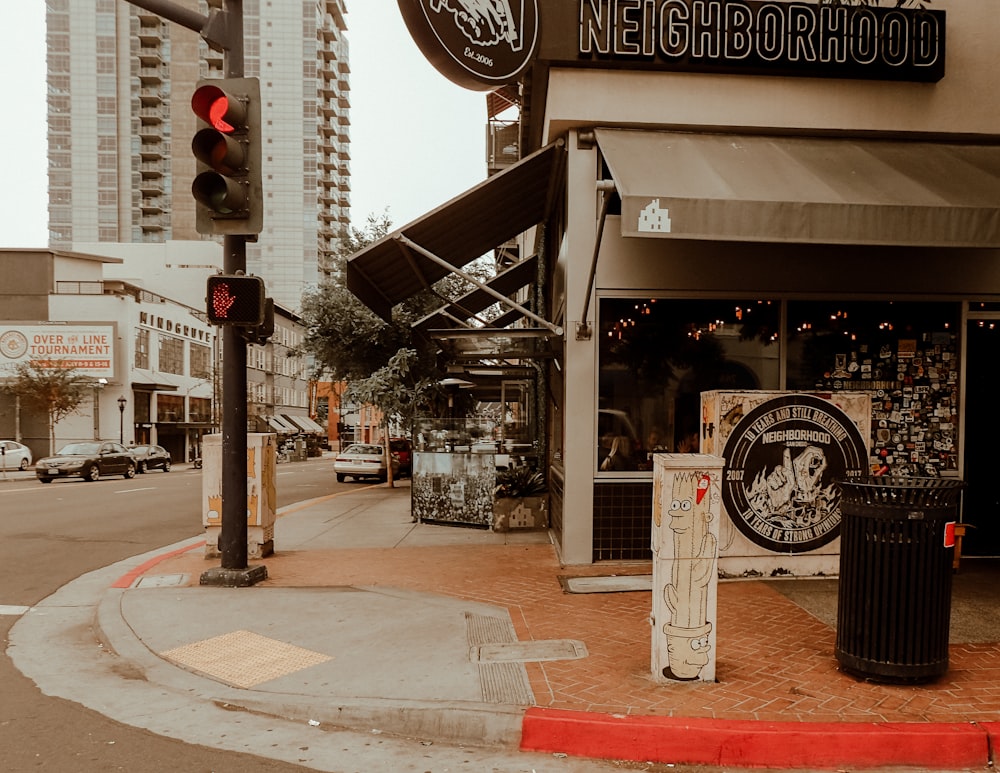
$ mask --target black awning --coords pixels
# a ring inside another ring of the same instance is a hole
[[[179,389],[176,385],[153,382],[134,382],[131,382],[132,389],[136,391],[152,391],[174,392]]]
[[[564,161],[563,140],[544,147],[431,212],[391,233],[352,256],[347,262],[346,285],[362,302],[382,318],[389,321],[393,307],[446,276],[448,268],[422,254],[420,250],[430,253],[446,264],[459,269],[546,219],[562,176]]]

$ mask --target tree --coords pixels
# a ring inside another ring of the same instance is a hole
[[[44,366],[33,362],[23,362],[16,365],[13,379],[5,386],[5,390],[19,398],[22,405],[45,414],[48,422],[50,448],[49,453],[55,453],[55,427],[63,418],[75,412],[89,393],[90,385],[74,369]]]

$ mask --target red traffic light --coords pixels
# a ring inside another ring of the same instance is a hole
[[[196,176],[192,183],[192,193],[196,201],[196,228],[199,233],[216,235],[261,233],[263,217],[259,81],[254,78],[227,78],[200,81],[191,99],[192,110],[198,118],[200,126],[191,143],[192,151],[198,163]]]
[[[237,275],[216,275],[208,277],[207,292],[207,314],[210,323],[255,327],[261,325],[264,320],[265,294],[264,284],[261,278],[255,276]]]
[[[245,126],[247,121],[247,113],[246,106],[238,99],[228,94],[219,86],[212,84],[199,86],[194,93],[191,102],[193,112],[215,130],[229,134]]]

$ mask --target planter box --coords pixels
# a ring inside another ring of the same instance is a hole
[[[536,529],[548,527],[548,497],[546,493],[541,495],[516,498],[498,498],[494,500],[493,517],[492,531],[502,532],[515,529]]]

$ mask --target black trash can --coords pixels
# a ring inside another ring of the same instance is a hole
[[[948,669],[948,645],[951,603],[953,547],[946,547],[947,523],[957,520],[958,498],[964,483],[958,479],[877,477],[840,482],[842,519],[836,657],[843,670],[872,681],[906,683],[929,681],[943,675]]]

